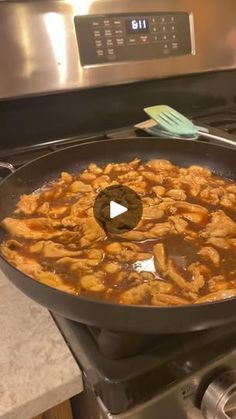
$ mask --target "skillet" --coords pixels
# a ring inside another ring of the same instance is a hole
[[[159,158],[169,160],[175,164],[185,167],[192,165],[198,165],[209,168],[216,174],[236,180],[236,149],[232,149],[199,141],[147,138],[138,138],[134,139],[111,139],[85,143],[48,154],[25,165],[3,180],[0,186],[0,219],[11,215],[21,194],[28,194],[40,187],[46,182],[52,181],[59,176],[61,171],[78,172],[92,162],[102,165],[111,162],[122,162],[129,161],[136,157],[146,161],[151,158]],[[121,305],[85,297],[72,295],[43,284],[21,272],[0,256],[0,267],[11,282],[27,295],[39,303],[56,313],[67,318],[86,324],[117,331],[123,331],[148,334],[159,334],[180,333],[205,329],[223,325],[236,320],[236,298],[199,305],[191,305],[172,307],[156,307],[125,305]],[[4,232],[0,228],[0,243],[4,237]]]

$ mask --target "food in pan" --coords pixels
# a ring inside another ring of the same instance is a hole
[[[45,284],[73,294],[82,295],[117,303],[126,304],[161,306],[195,304],[236,297],[236,182],[213,175],[210,170],[196,166],[185,168],[175,166],[169,161],[156,159],[145,162],[136,159],[128,163],[111,163],[102,168],[93,163],[80,173],[72,174],[63,172],[58,180],[43,187],[30,195],[22,195],[12,216],[2,220],[1,225],[6,232],[6,237],[0,248],[2,255],[19,270]],[[93,218],[93,203],[100,190],[112,185],[126,185],[138,193],[142,200],[143,208],[143,217],[135,229],[123,234],[107,235]]]

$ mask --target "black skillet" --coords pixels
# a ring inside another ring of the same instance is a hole
[[[21,194],[28,194],[40,187],[46,182],[53,180],[63,171],[78,172],[90,163],[95,162],[100,165],[109,162],[121,162],[128,161],[136,157],[146,160],[153,158],[161,158],[170,160],[177,165],[186,166],[195,164],[212,169],[215,173],[236,180],[236,150],[230,149],[201,142],[185,140],[164,140],[149,138],[138,138],[136,139],[102,140],[96,142],[79,145],[52,153],[33,161],[22,167],[5,179],[0,186],[0,215],[1,219],[11,214]],[[118,331],[125,331],[151,334],[152,333],[160,334],[185,332],[204,329],[222,325],[236,320],[236,298],[207,304],[172,307],[155,307],[120,305],[68,294],[43,284],[25,275],[8,263],[4,258],[0,256],[0,265],[3,271],[10,280],[27,295],[49,309],[67,318],[90,325]],[[0,242],[4,236],[4,232],[0,230]]]

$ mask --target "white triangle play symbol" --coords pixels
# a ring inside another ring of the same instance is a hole
[[[128,211],[129,210],[125,207],[119,204],[114,201],[110,201],[110,218],[112,219]]]

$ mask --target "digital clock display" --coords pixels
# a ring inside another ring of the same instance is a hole
[[[131,19],[127,19],[126,22],[126,26],[127,32],[128,34],[143,33],[148,33],[149,31],[149,24],[148,19],[144,18],[135,18]]]

